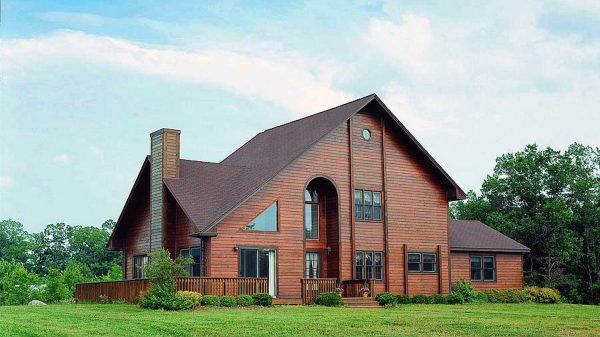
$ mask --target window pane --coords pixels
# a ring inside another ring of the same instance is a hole
[[[275,202],[265,210],[257,216],[257,217],[244,227],[245,230],[271,231],[277,231],[277,202]]]
[[[355,218],[358,219],[362,219],[363,217],[363,207],[362,190],[355,190],[354,192],[355,206]]]
[[[189,256],[189,249],[181,249],[180,252],[180,256],[184,258],[190,257]],[[187,275],[192,276],[192,269],[190,265],[186,265],[185,268],[186,272],[187,270]]]
[[[372,219],[372,192],[370,191],[364,191],[364,219]]]
[[[305,278],[318,278],[320,273],[320,253],[316,252],[307,252],[306,255],[306,265]]]
[[[484,268],[494,269],[494,257],[488,256],[490,257],[485,257],[483,258],[484,264]]]
[[[305,239],[319,239],[319,204],[305,204]]]
[[[494,257],[492,256],[488,256],[483,258],[483,265],[484,269],[483,274],[483,279],[486,281],[494,281],[495,279],[495,264]]]
[[[258,277],[269,277],[269,251],[265,250],[259,250],[258,260]]]
[[[383,279],[383,275],[382,258],[382,253],[380,252],[376,252],[374,256],[375,272],[375,279],[379,280]]]
[[[381,192],[373,192],[373,219],[376,220],[381,220],[382,218],[381,209],[382,211],[381,200]]]
[[[473,256],[470,258],[471,268],[471,280],[475,280],[477,281],[482,279],[482,273],[481,268],[482,266],[481,261],[481,257],[477,256]]]
[[[141,256],[134,256],[134,263],[133,268],[134,274],[134,278],[141,278]]]
[[[365,252],[365,262],[366,278],[368,279],[372,279],[373,277],[373,252]]]
[[[257,259],[258,251],[255,249],[242,249],[240,254],[241,258],[240,269],[241,267],[240,274],[241,277],[257,277]]]
[[[356,252],[356,279],[364,279],[364,253],[362,252]]]
[[[415,272],[421,271],[421,254],[415,253],[409,253],[408,256],[408,271]]]
[[[202,254],[202,249],[199,247],[195,247],[190,249],[191,253],[191,257],[192,257],[194,261],[190,275],[199,277],[202,276],[202,267],[203,263]]]
[[[423,271],[428,272],[435,272],[436,270],[436,255],[434,254],[423,254]]]

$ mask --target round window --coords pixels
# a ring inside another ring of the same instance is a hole
[[[365,140],[369,140],[371,137],[371,133],[369,129],[364,129],[362,132],[362,136]]]

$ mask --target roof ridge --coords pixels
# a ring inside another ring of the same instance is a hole
[[[367,95],[345,103],[339,105],[319,112],[302,117],[283,124],[266,129],[259,133],[259,134],[281,127],[303,120],[307,118],[316,116],[334,109],[336,109],[349,104],[353,103],[371,96],[375,97],[377,95],[374,93]]]
[[[296,122],[330,111],[358,101],[370,97],[376,97],[378,96],[374,93],[367,95],[362,97],[339,105],[319,112],[302,117],[298,119],[287,122],[264,130],[256,134],[246,142],[232,152],[219,163],[222,163],[228,159],[232,156],[239,150],[256,138],[263,134],[267,132]]]

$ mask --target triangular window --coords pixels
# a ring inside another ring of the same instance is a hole
[[[259,231],[277,231],[277,202],[275,202],[271,205],[248,224],[244,228],[244,230]]]

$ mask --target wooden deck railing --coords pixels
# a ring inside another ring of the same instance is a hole
[[[268,278],[215,278],[193,277],[182,277],[180,278],[176,278],[177,290],[193,291],[205,294],[223,296],[227,295],[236,296],[243,294],[252,295],[256,293],[268,293]]]
[[[236,296],[243,294],[268,293],[268,278],[218,278],[196,277],[179,277],[175,279],[177,290],[190,291],[198,292],[204,295],[216,295],[220,296],[229,295]],[[136,279],[138,280],[114,281],[76,284],[76,301],[85,301],[98,302],[101,296],[105,296],[111,301],[125,301],[133,303],[137,302],[140,294],[149,288],[149,279]]]
[[[333,278],[320,278],[318,279],[301,279],[301,287],[303,304],[313,304],[317,296],[322,292],[334,292],[337,286],[337,279]]]
[[[374,297],[376,295],[375,290],[375,284],[374,280],[360,279],[362,280],[343,280],[341,284],[343,289],[343,297],[359,297],[363,295],[360,292],[360,288],[366,287],[369,288],[371,293],[370,296]]]

